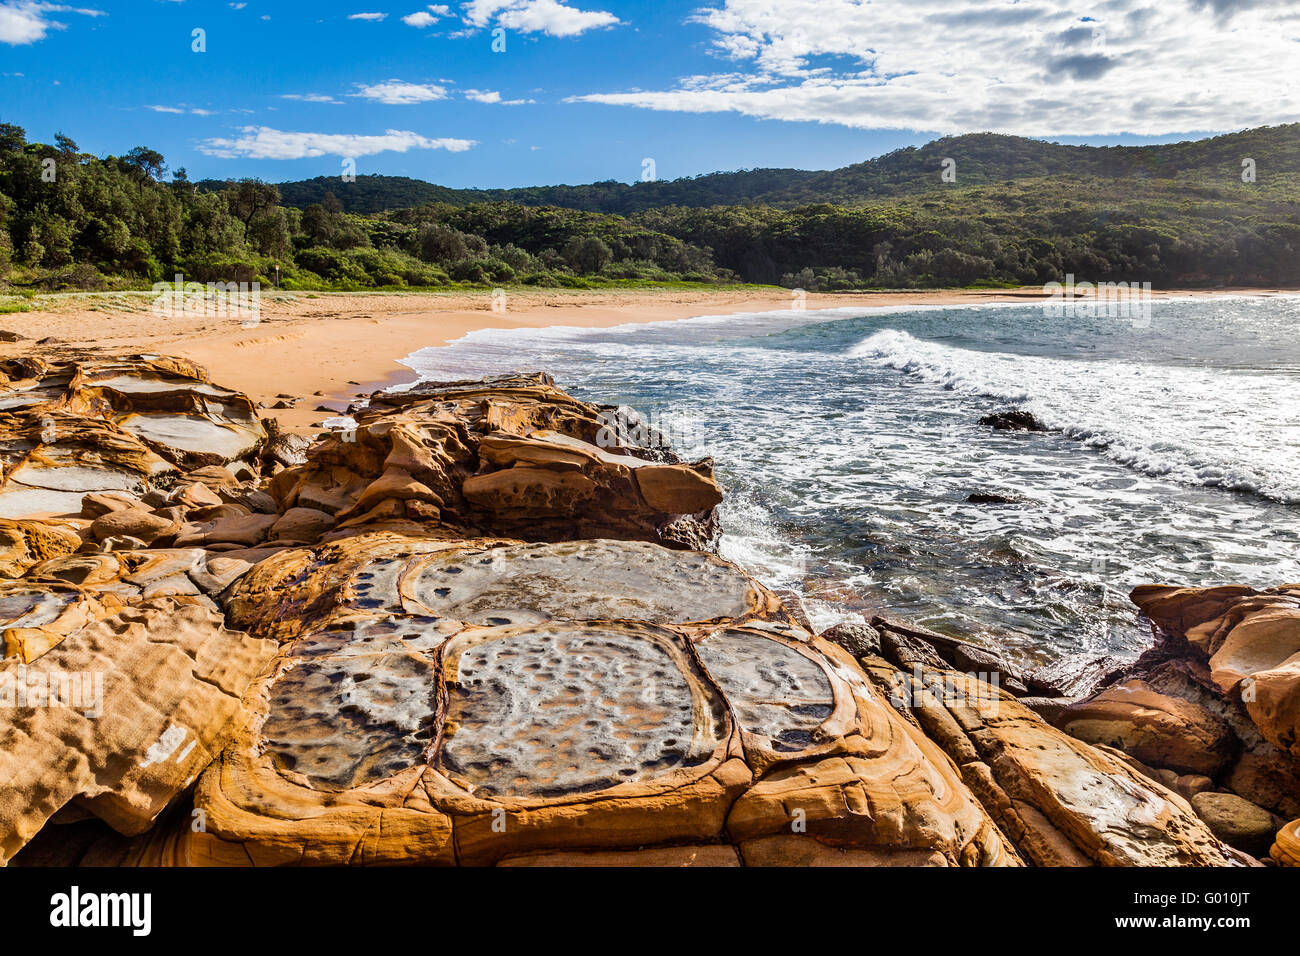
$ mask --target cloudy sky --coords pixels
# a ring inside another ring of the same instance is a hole
[[[0,0],[0,121],[19,123],[38,141],[64,131],[87,151],[107,155],[150,144],[195,178],[252,175],[274,180],[338,173],[344,157],[359,171],[409,175],[455,186],[502,186],[638,178],[649,157],[661,178],[756,166],[836,167],[947,133],[990,130],[1096,144],[1165,141],[1300,119],[1300,3],[1295,0],[894,0],[473,0],[440,4],[274,0],[127,0],[89,5]]]

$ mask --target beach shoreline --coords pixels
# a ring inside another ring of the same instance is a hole
[[[232,315],[184,315],[162,318],[154,314],[150,294],[51,295],[34,299],[32,310],[0,316],[0,328],[21,338],[0,346],[0,357],[82,351],[178,355],[204,366],[215,380],[251,395],[266,417],[276,418],[285,432],[308,435],[319,433],[321,421],[339,413],[358,398],[418,377],[401,361],[424,347],[445,345],[475,331],[487,329],[534,329],[559,326],[597,328],[716,315],[803,308],[808,310],[994,304],[1042,300],[1042,289],[940,290],[811,294],[797,298],[780,289],[579,291],[523,289],[507,290],[503,303],[489,292],[423,293],[263,293],[256,325]],[[1286,289],[1160,290],[1157,297],[1289,294]]]

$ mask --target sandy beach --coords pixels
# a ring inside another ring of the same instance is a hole
[[[781,289],[580,291],[527,289],[508,291],[504,311],[494,311],[490,293],[263,293],[258,322],[249,328],[235,316],[184,315],[164,318],[153,313],[153,293],[76,294],[43,296],[34,301],[32,310],[0,316],[0,328],[23,338],[0,346],[0,356],[88,349],[117,353],[154,352],[182,356],[204,365],[217,383],[246,392],[289,432],[314,435],[320,422],[362,395],[414,378],[399,361],[420,348],[444,344],[483,328],[602,327],[720,314],[792,308],[792,297]],[[806,309],[992,303],[1042,299],[1041,288],[1014,290],[954,290],[807,295],[803,304]],[[1217,290],[1214,294],[1279,294],[1273,290]],[[1156,296],[1207,295],[1204,291],[1163,291]]]

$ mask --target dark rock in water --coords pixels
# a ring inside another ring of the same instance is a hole
[[[881,632],[881,646],[883,656],[894,665],[907,670],[917,665],[930,668],[947,669],[950,665],[936,651],[934,647],[922,639],[897,631],[886,629]]]
[[[841,647],[857,658],[881,654],[881,635],[876,629],[866,623],[841,622],[822,632],[819,636]]]
[[[1018,698],[1018,702],[1027,708],[1033,711],[1049,723],[1055,725],[1058,718],[1075,699],[1069,698],[1034,696],[1024,696]]]
[[[14,343],[25,340],[26,337],[14,332],[7,330],[0,330],[0,342],[9,343]]]
[[[1036,671],[1024,674],[1023,679],[1032,694],[1038,696],[1080,698],[1088,697],[1101,687],[1113,682],[1124,671],[1125,663],[1114,657],[1105,656],[1093,659],[1075,658],[1064,658]]]
[[[979,419],[979,423],[997,430],[1015,431],[1045,432],[1051,430],[1046,426],[1031,413],[1022,409],[1009,409],[985,415]]]
[[[934,647],[942,657],[950,663],[952,654],[958,644],[965,643],[958,639],[932,630],[921,625],[888,619],[880,616],[874,616],[869,623],[880,632],[887,630],[918,639]]]
[[[977,492],[967,495],[966,503],[986,505],[1001,505],[1022,504],[1027,499],[1017,496],[1011,496],[988,492]]]

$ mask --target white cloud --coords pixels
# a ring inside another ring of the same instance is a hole
[[[156,112],[170,114],[185,114],[187,113],[200,116],[209,116],[216,115],[217,111],[183,105],[179,106],[159,105],[147,105],[143,108]]]
[[[1300,71],[1300,15],[1293,0],[1093,0],[1082,17],[1071,0],[970,0],[957,9],[949,0],[781,0],[722,0],[721,5],[698,11],[691,20],[710,28],[715,55],[739,65],[724,72],[681,80],[671,89],[592,93],[569,100],[696,113],[731,111],[762,118],[949,133],[989,130],[1030,135],[1161,134],[1232,129],[1295,120],[1300,114],[1300,85],[1285,86],[1284,77]]]
[[[428,5],[425,11],[416,12],[402,17],[402,22],[412,27],[423,28],[431,25],[441,18],[447,17],[451,15],[450,7],[443,5]]]
[[[393,79],[382,83],[367,85],[360,85],[358,92],[352,95],[391,105],[406,105],[444,99],[448,97],[445,87],[431,84],[416,84]]]
[[[470,0],[464,7],[464,21],[472,26],[482,28],[493,22],[520,33],[539,32],[558,37],[576,36],[588,30],[616,25],[621,22],[614,14],[604,11],[586,11],[567,6],[559,0]]]
[[[384,20],[388,15],[387,13],[375,12],[364,12],[349,15],[347,19],[352,20],[371,21],[376,22]]]
[[[243,9],[247,6],[246,2],[231,2],[227,4],[231,8],[235,10],[239,10]]]
[[[282,94],[281,98],[294,101],[343,105],[341,101],[330,95],[326,94],[314,94]]]
[[[513,105],[520,105],[533,101],[523,99],[503,100],[499,92],[473,89],[465,89],[464,94],[466,99],[476,102],[488,104]]]
[[[93,17],[106,16],[103,11],[28,0],[4,0],[0,5],[0,43],[11,45],[25,45],[43,40],[49,31],[66,29],[66,25],[49,18],[52,13],[71,13]]]
[[[313,132],[289,132],[266,127],[249,126],[241,128],[239,138],[213,138],[202,142],[197,148],[203,153],[223,158],[273,159],[283,160],[334,155],[345,157],[361,157],[388,151],[405,152],[411,149],[442,149],[454,152],[463,152],[475,146],[477,141],[451,138],[427,138],[411,131],[389,130],[381,135],[332,134]]]

